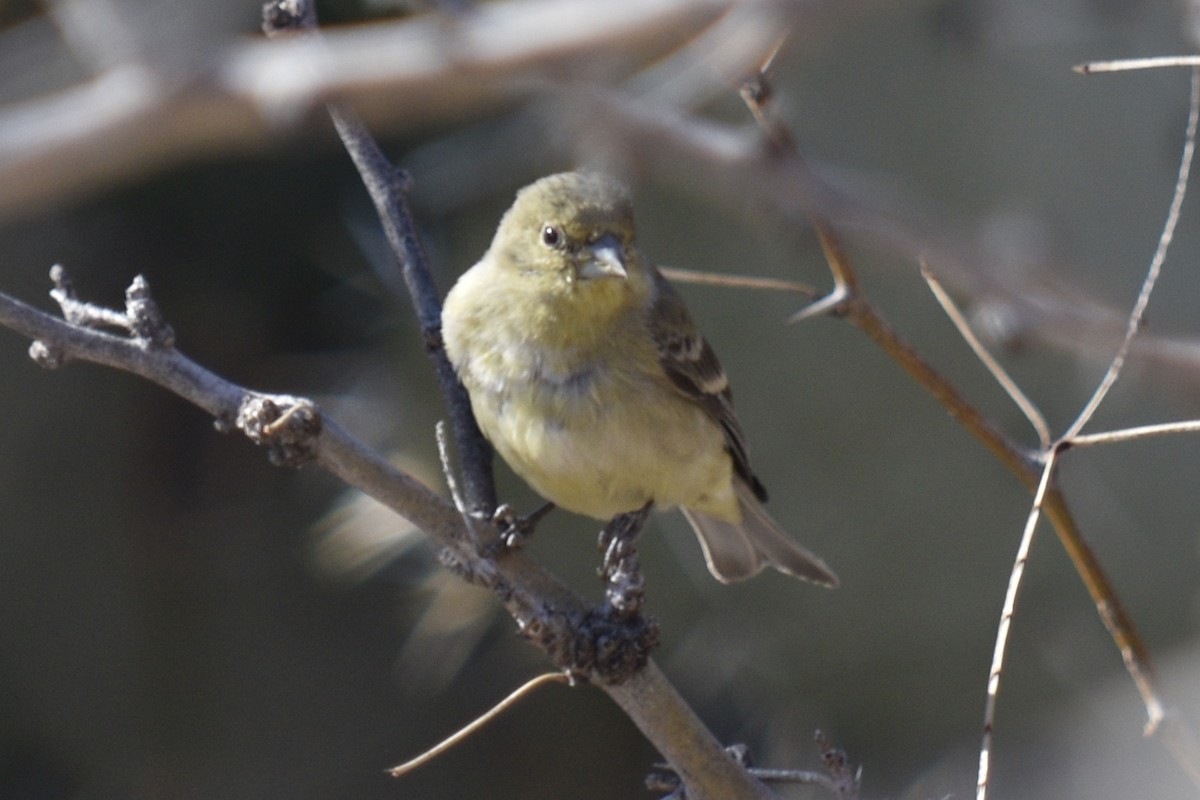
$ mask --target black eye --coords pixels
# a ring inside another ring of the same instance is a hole
[[[541,240],[546,246],[557,249],[564,245],[565,239],[561,230],[553,225],[545,225],[541,232]]]

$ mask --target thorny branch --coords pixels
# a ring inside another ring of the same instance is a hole
[[[1189,176],[1200,106],[1200,74],[1194,74],[1187,134],[1178,178],[1167,221],[1139,296],[1129,316],[1126,334],[1105,377],[1078,419],[1058,441],[1050,442],[1041,413],[1030,414],[1030,421],[1038,432],[1043,448],[1034,454],[1018,447],[971,406],[944,377],[902,340],[871,305],[836,231],[824,215],[805,202],[805,210],[820,239],[834,282],[833,290],[792,317],[793,322],[823,313],[842,317],[868,335],[974,435],[1036,495],[1018,552],[1003,610],[992,669],[989,675],[978,796],[982,800],[986,794],[996,696],[1008,630],[1015,608],[1017,590],[1040,513],[1045,512],[1090,594],[1102,620],[1120,651],[1125,667],[1142,698],[1147,716],[1146,734],[1160,733],[1160,740],[1195,783],[1200,786],[1200,752],[1188,727],[1176,716],[1168,713],[1147,649],[1098,560],[1076,524],[1063,493],[1053,481],[1055,458],[1068,447],[1116,381],[1168,249]],[[802,168],[803,157],[790,133],[773,110],[768,73],[773,52],[756,74],[744,83],[740,94],[762,130],[772,157]],[[1010,385],[1014,400],[1024,409],[1032,406],[1001,372],[989,357],[981,359],[1004,385]],[[933,281],[935,293],[941,288]]]

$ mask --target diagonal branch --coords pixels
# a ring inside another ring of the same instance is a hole
[[[556,663],[595,683],[613,699],[682,776],[692,798],[715,800],[742,798],[769,800],[775,795],[732,761],[652,660],[647,660],[640,669],[624,672],[620,683],[608,682],[595,637],[614,633],[578,595],[520,550],[505,551],[500,558],[486,559],[472,543],[461,514],[452,503],[366,446],[308,400],[253,391],[218,376],[176,350],[66,322],[0,293],[0,324],[36,342],[31,349],[54,357],[38,359],[44,366],[60,366],[73,360],[88,361],[135,374],[175,393],[216,417],[220,430],[238,429],[273,454],[273,460],[295,466],[312,462],[415,523],[443,549],[444,559],[466,578],[492,589],[516,621],[523,635],[548,653]]]
[[[1022,450],[997,430],[942,376],[912,349],[872,307],[858,283],[855,269],[825,215],[812,210],[811,200],[806,196],[799,202],[810,218],[820,240],[834,280],[834,288],[829,297],[814,304],[823,311],[842,317],[868,335],[944,406],[950,414],[975,436],[1038,497],[1038,505],[1048,518],[1089,593],[1102,620],[1118,648],[1128,672],[1142,698],[1147,715],[1147,734],[1156,731],[1166,712],[1149,653],[1094,552],[1084,540],[1061,490],[1052,483],[1044,487],[1045,463],[1054,453],[1032,453]],[[770,149],[768,153],[780,172],[790,169],[803,176],[805,159],[771,104],[767,73],[770,60],[742,91],[742,96],[762,129]],[[1181,743],[1186,738],[1172,730],[1163,742],[1190,775],[1196,771],[1178,754],[1187,750]],[[1130,327],[1135,330],[1158,267],[1152,267]],[[1172,212],[1160,241],[1169,243],[1178,209],[1180,190],[1177,186]],[[1188,119],[1189,142],[1194,136],[1197,95],[1193,84],[1193,110]],[[1185,159],[1190,160],[1192,145],[1185,146]],[[1181,178],[1186,182],[1187,170],[1181,166]],[[796,316],[810,315],[809,308]]]

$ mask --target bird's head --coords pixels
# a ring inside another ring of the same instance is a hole
[[[602,306],[628,304],[650,293],[650,282],[636,247],[632,203],[628,190],[618,182],[599,173],[573,172],[550,175],[521,190],[509,212],[502,219],[492,246],[492,256],[503,269],[510,270],[532,290],[547,293],[547,298]]]

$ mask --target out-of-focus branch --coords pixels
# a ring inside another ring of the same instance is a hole
[[[115,63],[86,82],[0,109],[0,218],[203,154],[207,157],[269,145],[278,126],[294,122],[329,100],[346,99],[378,130],[428,126],[459,115],[475,116],[546,85],[581,76],[620,77],[682,45],[732,5],[728,0],[613,0],[599,5],[562,0],[487,3],[460,17],[426,16],[403,21],[328,32],[320,41],[233,41],[189,64],[184,75],[146,59]]]

